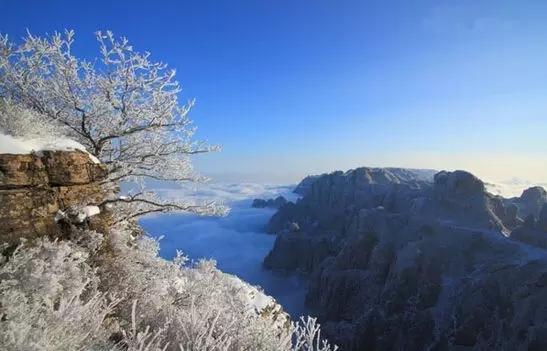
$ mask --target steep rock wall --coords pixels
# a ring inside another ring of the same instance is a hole
[[[107,173],[104,165],[93,163],[88,154],[83,152],[53,151],[44,151],[39,154],[18,155],[14,154],[0,154],[0,242],[15,244],[22,238],[30,239],[46,235],[54,237],[62,235],[62,228],[55,220],[55,216],[58,211],[77,205],[98,205],[104,200],[105,194],[100,185],[101,181],[105,179]],[[103,213],[92,220],[91,227],[99,231],[107,232],[108,213]]]
[[[512,201],[488,193],[482,181],[466,171],[438,172],[430,182],[403,178],[386,169],[360,168],[346,173],[336,172],[319,177],[310,184],[308,193],[296,203],[289,203],[279,209],[269,222],[268,231],[278,235],[273,248],[264,261],[264,268],[283,273],[302,273],[308,284],[305,303],[321,321],[325,335],[344,350],[547,350],[547,312],[545,280],[547,272],[547,238],[547,204],[540,204],[542,196],[528,196],[534,200]],[[519,206],[522,201],[539,213],[537,222],[533,214],[527,222],[518,217]],[[299,231],[287,231],[287,223],[298,223]]]

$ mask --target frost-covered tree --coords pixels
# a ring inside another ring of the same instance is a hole
[[[60,129],[43,117],[41,113],[26,107],[12,100],[4,100],[0,99],[0,131],[5,134],[18,138],[25,139],[31,138],[36,139],[46,139],[61,138],[63,133],[62,129]]]
[[[175,71],[167,68],[165,64],[151,60],[148,52],[142,53],[135,51],[126,38],[116,39],[110,31],[96,33],[100,55],[94,62],[76,58],[71,50],[74,39],[74,31],[66,31],[63,35],[58,33],[43,38],[29,34],[18,44],[14,43],[5,35],[0,35],[0,98],[5,117],[16,109],[27,109],[31,112],[14,111],[29,118],[3,118],[0,127],[4,132],[20,136],[33,129],[30,124],[40,125],[48,122],[57,130],[82,144],[108,167],[109,176],[105,185],[114,187],[120,182],[129,182],[141,185],[138,190],[125,197],[108,199],[117,209],[121,221],[151,212],[188,211],[200,214],[222,214],[226,209],[214,203],[198,204],[182,200],[165,202],[159,199],[153,192],[142,190],[145,179],[181,182],[197,182],[206,180],[193,171],[190,159],[192,155],[216,151],[220,148],[193,139],[195,128],[187,116],[195,101],[181,104],[178,99],[181,88],[175,77]]]

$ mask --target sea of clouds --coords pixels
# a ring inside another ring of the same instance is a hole
[[[181,250],[192,259],[208,258],[216,260],[219,268],[227,273],[233,274],[250,283],[262,287],[266,293],[274,297],[293,318],[308,314],[304,307],[305,286],[295,277],[280,277],[262,269],[262,261],[274,244],[275,236],[264,233],[264,228],[275,210],[251,208],[253,198],[269,198],[283,195],[289,200],[296,201],[297,195],[291,193],[295,185],[280,185],[248,183],[210,183],[192,187],[184,187],[171,184],[155,185],[154,187],[161,197],[168,199],[184,197],[199,201],[218,200],[231,207],[230,213],[225,217],[202,217],[190,214],[175,214],[151,216],[141,219],[141,226],[153,237],[163,236],[160,242],[160,255],[167,260],[173,258],[177,250]]]
[[[170,259],[175,256],[176,250],[180,250],[194,260],[204,258],[216,260],[219,268],[227,273],[233,274],[250,283],[262,287],[266,293],[274,297],[294,319],[309,312],[304,308],[305,285],[295,277],[280,277],[262,269],[262,261],[274,245],[275,235],[265,234],[265,226],[276,210],[270,209],[257,209],[251,207],[252,199],[257,198],[267,199],[282,195],[290,201],[296,201],[298,196],[292,193],[295,185],[264,184],[256,183],[216,182],[189,186],[167,183],[152,183],[147,185],[156,190],[162,198],[169,199],[183,198],[203,202],[214,200],[229,206],[231,210],[226,217],[202,217],[191,214],[176,214],[149,216],[141,219],[141,225],[152,237],[163,237],[160,242],[160,253],[163,258]],[[521,181],[508,181],[504,182],[487,182],[487,189],[492,193],[506,197],[518,196],[532,183]]]

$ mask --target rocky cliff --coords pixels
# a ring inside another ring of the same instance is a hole
[[[538,186],[534,186],[524,190],[521,196],[517,198],[511,199],[511,202],[515,204],[518,210],[518,214],[523,218],[529,215],[533,215],[536,219],[539,217],[541,209],[544,203],[547,202],[547,191],[542,187]]]
[[[272,198],[266,200],[257,198],[253,200],[252,205],[250,205],[254,208],[269,208],[278,209],[284,205],[288,202],[286,198],[282,196],[279,196],[274,199]]]
[[[346,173],[336,172],[318,177],[310,184],[308,193],[295,204],[286,204],[273,216],[268,226],[269,231],[278,235],[274,247],[264,261],[265,268],[286,272],[298,272],[308,280],[306,305],[317,313],[329,338],[344,350],[489,350],[493,349],[530,350],[547,350],[547,288],[547,251],[540,247],[547,247],[547,204],[537,209],[537,189],[525,193],[522,197],[510,201],[488,193],[482,181],[465,171],[438,172],[433,179],[402,177],[387,169],[360,168]],[[523,201],[538,217],[525,221],[518,217]],[[287,231],[287,223],[298,223],[300,231]]]
[[[99,182],[106,177],[106,168],[101,164],[94,163],[87,153],[81,152],[55,151],[44,151],[39,154],[27,154],[23,155],[7,154],[0,154],[0,241],[12,244],[18,243],[21,237],[29,239],[46,235],[56,237],[63,234],[62,224],[55,220],[56,215],[60,212],[76,206],[96,205],[101,203],[105,196]],[[94,229],[107,232],[108,214],[104,212],[88,223]]]

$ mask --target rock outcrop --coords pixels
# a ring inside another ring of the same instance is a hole
[[[543,187],[539,186],[535,186],[527,189],[523,191],[522,195],[518,198],[512,199],[513,203],[517,205],[519,209],[519,214],[523,219],[528,215],[532,214],[536,220],[539,216],[543,204],[547,202],[547,191]]]
[[[64,211],[74,206],[98,205],[106,198],[100,183],[106,176],[106,169],[104,165],[92,162],[87,153],[81,152],[51,151],[42,151],[40,155],[32,154],[23,155],[7,154],[0,154],[0,241],[10,244],[17,244],[22,237],[29,239],[45,235],[58,236],[62,234],[62,226],[54,220],[58,211]],[[104,213],[93,218],[92,225],[96,229],[106,233],[108,226],[108,215]]]
[[[412,200],[422,195],[424,186],[431,185],[432,180],[427,180],[423,177],[411,178],[409,174],[399,171],[395,173],[389,169],[375,168],[359,168],[346,173],[339,171],[318,177],[310,184],[308,194],[302,198],[298,200],[296,204],[290,203],[280,208],[270,221],[267,227],[268,233],[277,233],[285,229],[288,222],[297,222],[302,229],[317,229],[322,230],[341,229],[348,214],[362,208],[374,208],[378,206],[385,206],[390,211],[406,211],[410,210]]]
[[[313,182],[321,176],[317,175],[313,176],[311,175],[306,177],[297,185],[293,191],[293,193],[297,194],[301,196],[306,196],[308,193]]]
[[[529,214],[525,220],[523,224],[514,229],[511,233],[510,236],[515,239],[528,244],[546,249],[547,249],[547,201],[542,207],[539,213],[539,217],[537,221],[536,221],[533,214]]]
[[[366,168],[374,172],[387,172],[396,177],[401,181],[413,181],[432,182],[434,175],[439,171],[428,169],[414,169],[390,167],[388,168]],[[313,183],[318,179],[326,175],[326,173],[319,175],[310,175],[304,178],[295,188],[292,192],[302,196],[306,196],[309,192]]]
[[[297,235],[293,232],[285,232],[278,235],[275,243],[275,247],[264,260],[263,266],[267,269],[274,269],[278,272],[283,273],[297,272],[306,275],[312,272],[328,257],[336,252],[331,240],[331,236],[327,233],[322,235],[318,234],[311,235],[309,234]]]
[[[517,204],[506,203],[503,198],[488,193],[482,181],[466,171],[440,172],[431,179],[401,177],[387,169],[360,168],[349,172],[335,172],[315,179],[306,195],[295,204],[288,204],[280,208],[268,224],[268,231],[278,234],[274,247],[263,262],[265,268],[287,273],[297,272],[308,279],[306,305],[318,315],[329,338],[344,350],[398,350],[491,349],[538,350],[547,349],[547,340],[543,332],[547,327],[547,289],[547,249],[547,235],[539,223],[547,219],[547,204],[540,212],[539,220],[530,224],[519,219]],[[300,224],[299,232],[287,231],[287,222]]]
[[[269,208],[278,209],[282,207],[284,205],[288,203],[288,202],[283,196],[279,196],[274,199],[270,199],[266,200],[262,199],[258,199],[258,198],[253,200],[252,205],[253,208]]]

